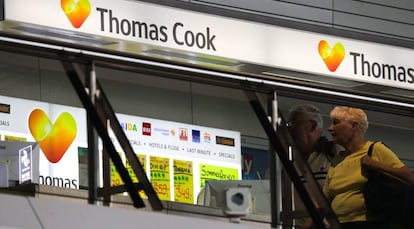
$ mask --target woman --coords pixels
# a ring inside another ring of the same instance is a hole
[[[327,179],[324,186],[324,192],[330,202],[333,210],[337,216],[340,223],[343,229],[351,228],[354,229],[362,228],[366,229],[373,228],[377,229],[382,228],[391,228],[391,226],[378,218],[367,217],[365,203],[362,190],[368,179],[362,175],[362,167],[387,172],[408,182],[414,184],[414,175],[399,159],[392,151],[382,144],[375,144],[375,152],[370,158],[367,154],[368,149],[372,142],[365,140],[365,134],[368,128],[368,121],[365,113],[362,109],[347,107],[336,107],[330,112],[331,124],[328,129],[331,133],[334,142],[344,147],[344,151],[339,153],[334,159],[331,166],[328,171]]]

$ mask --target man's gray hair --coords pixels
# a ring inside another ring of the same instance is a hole
[[[320,111],[316,106],[309,104],[300,104],[302,105],[297,105],[291,108],[288,113],[288,120],[290,120],[295,113],[299,113],[304,116],[303,117],[314,121],[317,123],[317,127],[321,129],[323,128],[323,119]]]

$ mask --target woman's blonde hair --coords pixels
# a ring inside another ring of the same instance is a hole
[[[366,113],[361,109],[357,108],[342,106],[336,106],[330,113],[331,120],[332,119],[337,119],[349,121],[358,123],[360,127],[360,131],[363,133],[367,132],[368,126],[368,121]]]

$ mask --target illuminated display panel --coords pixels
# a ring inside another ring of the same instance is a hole
[[[154,187],[159,194],[161,199],[190,203],[195,203],[197,194],[204,185],[205,180],[241,180],[241,155],[240,136],[239,132],[188,124],[121,114],[116,114],[125,134],[143,166]],[[84,109],[15,98],[0,96],[5,112],[0,112],[0,140],[38,142],[40,147],[39,164],[39,184],[50,185],[78,189],[85,174],[79,174],[79,163],[82,163],[87,146],[86,123],[86,114]],[[127,168],[132,171],[122,152],[121,148],[111,131],[108,131]],[[112,171],[112,185],[123,184],[113,166]],[[134,182],[138,181],[135,175],[131,173]]]

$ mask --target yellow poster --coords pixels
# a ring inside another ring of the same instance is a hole
[[[171,200],[170,189],[171,191],[170,184],[170,176],[169,159],[160,157],[150,156],[150,172],[151,182],[155,191],[157,194],[160,200]]]
[[[7,135],[5,135],[5,141],[13,141],[26,142],[26,138],[22,137],[13,136]]]
[[[239,178],[239,174],[237,169],[235,168],[230,168],[205,164],[200,164],[200,186],[202,189],[205,185],[205,180],[238,180]]]
[[[111,162],[111,172],[112,186],[123,185],[124,183],[121,178],[117,170],[116,169],[115,165]],[[132,168],[127,159],[126,160],[125,167],[127,170],[130,176],[133,183],[138,183],[138,179],[135,174]],[[142,166],[145,172],[146,168],[146,155],[137,154],[138,159]],[[124,155],[123,153],[119,153],[121,158],[122,159]]]
[[[124,183],[120,175],[116,169],[115,165],[111,162],[111,184],[112,186],[116,186],[123,185]],[[131,179],[133,183],[138,183],[139,181],[127,159],[126,158],[125,166]],[[141,164],[143,167],[144,171],[146,171],[146,155],[137,154],[138,159]],[[139,192],[141,197],[143,198],[147,198],[147,197],[144,190],[140,190]],[[123,153],[119,153],[121,158],[122,159],[124,155]]]
[[[128,160],[127,158],[126,160],[126,169],[127,169],[129,174],[131,178],[134,183],[138,183],[139,181]],[[137,155],[138,159],[143,168],[144,172],[146,169],[146,155],[138,154]]]
[[[138,183],[139,181],[139,180],[136,175],[132,168],[132,167],[129,162],[127,158],[126,160],[126,168],[131,178],[133,183]],[[146,155],[141,154],[137,154],[138,159],[143,168],[144,171],[146,171]],[[140,190],[139,192],[141,197],[143,198],[147,198],[147,197],[144,190]]]
[[[174,171],[174,198],[176,202],[180,202],[193,204],[194,202],[194,195],[193,190],[194,186],[193,181],[193,166],[191,161],[175,160],[174,161],[173,165]]]
[[[111,167],[110,165],[111,171],[111,186],[119,186],[124,184],[121,177],[112,161],[111,162]],[[120,156],[123,161],[123,154],[121,153],[119,153]]]

